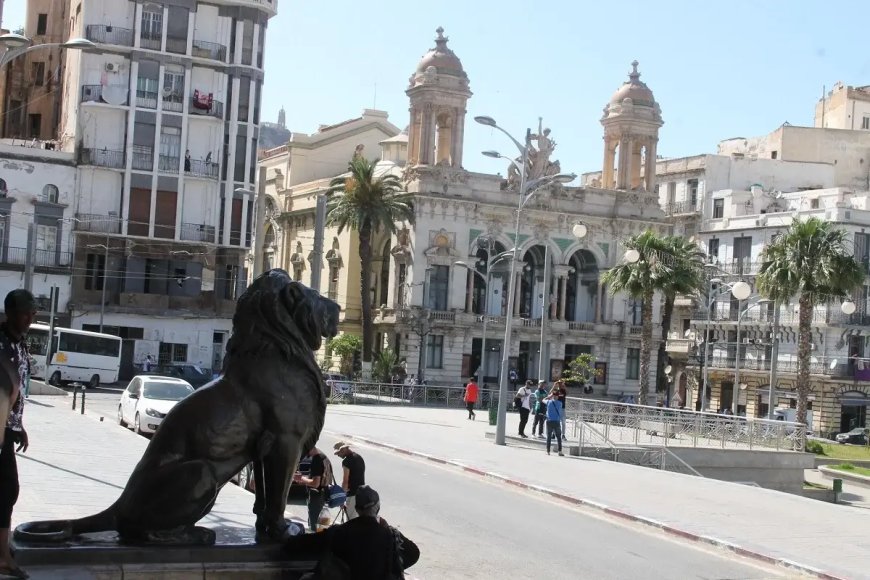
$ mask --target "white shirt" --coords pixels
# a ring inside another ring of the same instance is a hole
[[[517,391],[517,396],[521,398],[521,406],[526,409],[531,410],[530,405],[530,400],[531,390],[524,386]]]

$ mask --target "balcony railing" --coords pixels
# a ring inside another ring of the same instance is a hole
[[[833,357],[813,357],[809,363],[810,374],[839,378],[850,378],[855,380],[870,381],[870,359],[861,358]],[[771,367],[771,361],[765,358],[753,358],[742,358],[740,365],[741,370],[760,371],[769,372]],[[714,354],[710,360],[710,368],[731,370],[735,368],[736,356],[718,356]],[[777,363],[777,372],[796,374],[798,370],[798,361],[794,358],[785,359],[780,357]]]
[[[70,252],[64,252],[53,250],[48,250],[38,249],[31,251],[27,248],[13,247],[7,247],[5,248],[0,248],[0,263],[11,265],[26,265],[29,258],[34,267],[55,268],[69,268],[71,261],[71,256]]]
[[[161,50],[162,42],[162,35],[159,33],[152,33],[143,31],[140,38],[140,47],[143,48],[155,50]]]
[[[205,58],[215,60],[222,62],[226,62],[227,47],[220,44],[194,39],[193,44],[192,54],[194,57]]]
[[[733,260],[715,264],[718,269],[728,274],[739,275],[754,275],[758,273],[763,262],[759,260],[754,260],[756,261],[745,259],[747,260]]]
[[[191,97],[191,107],[189,111],[190,115],[205,115],[214,117],[218,119],[223,119],[224,106],[222,102],[213,99],[210,104],[203,102]]]
[[[157,92],[153,92],[145,90],[137,89],[136,93],[137,103],[137,107],[155,109],[157,108],[157,104],[158,96]]]
[[[99,85],[82,85],[81,102],[84,103],[89,102],[106,103],[114,105],[128,105],[128,92],[127,86],[115,86],[111,85],[107,86]]]
[[[134,30],[108,25],[88,25],[86,28],[86,38],[97,43],[110,44],[122,46],[132,47],[134,43]]]
[[[138,151],[134,150],[132,153],[132,167],[133,169],[150,171],[153,170],[153,151]]]
[[[74,227],[76,231],[112,234],[121,234],[121,220],[118,216],[113,216],[97,214],[77,213]]]
[[[186,54],[187,50],[187,38],[175,38],[168,35],[166,43],[166,51],[178,54]]]
[[[203,224],[199,224],[181,223],[180,239],[188,241],[207,242],[213,243],[215,240],[215,236],[216,232],[215,227]]]
[[[170,95],[164,95],[162,102],[162,107],[164,111],[177,112],[183,112],[183,97],[176,94]]]
[[[159,171],[174,173],[178,173],[179,169],[179,161],[178,157],[174,156],[160,155],[158,162],[159,163],[158,167]]]
[[[184,168],[187,175],[199,176],[217,179],[219,172],[219,165],[211,161],[195,160],[185,160]]]
[[[124,151],[90,148],[81,148],[79,155],[79,163],[83,165],[90,165],[109,168],[122,169],[125,167],[125,158]]]
[[[698,213],[699,209],[696,202],[688,201],[681,201],[679,202],[674,202],[666,203],[663,208],[664,212],[669,216],[676,215]]]

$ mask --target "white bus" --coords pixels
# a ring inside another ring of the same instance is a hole
[[[46,355],[48,343],[49,326],[42,324],[32,324],[28,333],[28,344],[32,360],[32,376],[48,380],[49,384],[58,385],[66,381],[75,381],[87,383],[92,389],[102,383],[113,383],[117,381],[121,360],[121,348],[122,340],[116,336],[86,331],[55,327],[55,335],[51,365],[46,368]]]

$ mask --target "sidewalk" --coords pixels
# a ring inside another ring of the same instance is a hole
[[[870,488],[843,480],[843,492],[840,496],[841,503],[870,510]],[[817,469],[805,471],[805,481],[823,486],[829,489],[832,487],[832,478],[824,475]]]
[[[481,412],[475,422],[467,421],[463,410],[337,406],[328,408],[326,430],[348,437],[356,437],[393,447],[399,452],[422,455],[442,463],[447,462],[471,472],[535,490],[563,500],[607,511],[613,515],[645,523],[687,538],[708,542],[771,562],[796,563],[802,569],[829,578],[870,579],[868,559],[870,552],[870,510],[833,504],[769,490],[605,461],[581,458],[550,456],[538,450],[519,447],[499,447],[484,438],[489,427]],[[508,433],[515,433],[518,417],[509,413]]]

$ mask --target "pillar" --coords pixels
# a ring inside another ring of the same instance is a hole
[[[636,142],[635,138],[631,137],[626,140],[627,144],[626,159],[627,159],[625,175],[625,189],[631,190],[635,183],[635,175],[636,171],[639,171],[635,157],[635,150]]]
[[[651,192],[655,191],[656,177],[657,139],[651,136],[648,143],[647,156],[645,170],[645,186],[647,191]]]
[[[566,318],[567,288],[567,275],[563,275],[560,279],[561,283],[560,288],[559,313],[559,320],[565,320]]]
[[[521,281],[522,271],[521,269],[524,263],[520,262],[515,273],[514,286],[514,293],[513,316],[518,317],[520,313],[521,295]]]
[[[602,172],[601,187],[605,189],[609,189],[613,188],[614,153],[615,154],[613,142],[609,137],[604,137],[604,159]]]
[[[456,109],[453,114],[452,141],[453,139],[451,154],[451,164],[453,167],[462,168],[462,158],[464,134],[464,127],[466,112],[464,109]]]
[[[411,106],[410,111],[410,121],[408,151],[408,160],[409,164],[416,164],[419,160],[419,150],[421,126],[420,119],[420,112],[419,108]]]
[[[425,165],[429,165],[433,163],[433,157],[435,146],[435,127],[436,121],[434,107],[432,104],[426,104],[424,108],[423,117],[421,125],[421,148],[419,158],[419,163]]]
[[[616,189],[628,189],[630,170],[630,141],[627,136],[622,136],[619,141],[619,158],[617,172],[617,178]]]
[[[604,292],[604,285],[599,280],[598,294],[596,302],[595,321],[597,323],[601,323],[604,315],[605,306],[604,301],[605,297]]]
[[[467,275],[467,290],[465,310],[466,313],[470,313],[472,312],[474,284],[474,280],[475,274],[470,270],[468,270]],[[486,294],[489,295],[488,289],[485,289]]]

